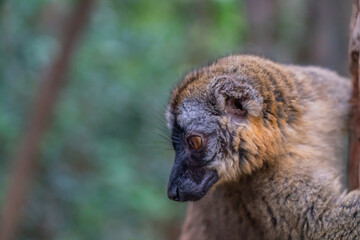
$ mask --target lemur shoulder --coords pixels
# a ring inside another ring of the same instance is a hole
[[[177,201],[190,201],[180,239],[360,239],[360,191],[346,193],[341,183],[341,177],[344,135],[349,111],[350,81],[330,71],[316,67],[304,67],[278,64],[258,57],[246,55],[237,55],[219,59],[213,63],[188,74],[172,91],[166,114],[167,122],[172,134],[172,139],[175,152],[175,159],[169,182],[168,197]]]

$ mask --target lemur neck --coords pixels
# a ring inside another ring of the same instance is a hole
[[[247,236],[248,239],[264,239],[267,234],[273,232],[276,237],[278,232],[286,232],[292,234],[292,238],[301,238],[301,236],[296,235],[297,229],[302,226],[305,214],[311,214],[312,209],[330,209],[335,204],[335,200],[338,193],[322,182],[318,176],[314,176],[310,174],[301,173],[301,169],[294,171],[274,169],[269,168],[263,171],[259,171],[252,176],[244,178],[237,182],[219,184],[207,194],[204,198],[197,202],[189,204],[188,218],[184,226],[183,231],[192,226],[200,223],[206,233],[210,235],[209,239],[217,239],[213,237],[219,235],[219,239],[236,239],[231,236]],[[224,236],[224,233],[231,233],[234,235]],[[316,213],[313,217],[317,219]],[[320,195],[322,199],[318,199]]]

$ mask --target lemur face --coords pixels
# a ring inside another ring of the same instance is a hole
[[[277,99],[282,100],[282,94],[289,94],[281,91],[282,80],[273,72],[269,72],[271,68],[257,58],[246,56],[234,56],[221,59],[209,66],[189,74],[184,79],[173,91],[166,113],[167,123],[172,133],[172,140],[175,153],[175,159],[168,186],[168,195],[170,199],[178,201],[195,201],[200,199],[215,183],[223,181],[233,181],[244,175],[248,175],[272,161],[281,150],[281,144],[282,134],[280,130],[290,116],[284,109],[288,107],[287,102],[276,104]],[[274,95],[274,83],[277,88]]]
[[[178,108],[178,114],[174,115],[174,120],[172,128],[172,140],[175,153],[175,159],[168,188],[168,197],[177,201],[194,201],[200,199],[209,190],[212,185],[218,181],[219,177],[216,169],[210,167],[216,160],[221,146],[218,140],[217,126],[216,118],[211,115],[209,107],[204,101],[200,102],[191,98],[183,101]]]

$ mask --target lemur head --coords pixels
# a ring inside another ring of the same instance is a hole
[[[270,61],[251,56],[229,56],[218,60],[213,64],[188,74],[184,79],[172,92],[166,114],[168,126],[172,133],[172,140],[175,153],[175,159],[168,186],[168,198],[178,201],[196,201],[203,197],[208,190],[217,182],[234,181],[245,175],[250,175],[255,171],[273,164],[278,155],[282,153],[282,144],[284,136],[283,129],[286,124],[291,124],[296,118],[296,109],[289,89],[293,89],[286,72]]]

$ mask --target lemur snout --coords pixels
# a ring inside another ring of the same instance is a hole
[[[173,185],[171,186],[169,186],[168,190],[167,194],[168,192],[168,198],[172,199],[170,200],[178,201],[180,200],[178,187]]]

